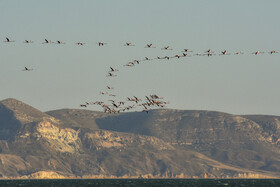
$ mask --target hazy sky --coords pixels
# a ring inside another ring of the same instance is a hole
[[[79,104],[89,101],[95,101],[103,99],[99,92],[106,91],[106,85],[116,87],[114,92],[120,99],[135,95],[141,97],[153,93],[162,96],[169,102],[168,108],[185,109],[214,110],[237,114],[265,114],[280,115],[280,53],[271,55],[266,52],[273,50],[280,51],[280,23],[279,0],[236,0],[232,1],[216,0],[207,1],[197,0],[137,0],[85,0],[81,1],[73,0],[62,1],[54,0],[43,1],[33,0],[23,0],[6,1],[0,1],[0,99],[15,98],[31,105],[43,111],[65,108],[79,108]],[[201,53],[211,48],[216,54],[223,50],[233,53],[242,50],[244,55],[215,56],[209,57],[194,56],[180,59],[146,61],[132,68],[122,66],[134,59],[142,59],[146,56],[152,58],[159,56],[182,54],[183,48],[188,48],[197,53]],[[110,66],[120,70],[115,78],[105,77]],[[52,44],[47,46],[42,44],[45,38],[54,41],[61,40],[67,44],[63,45]],[[152,43],[157,47],[152,49],[143,48],[148,43]],[[6,36],[16,41],[12,43],[3,42]],[[96,45],[99,41],[109,43],[101,48]],[[135,47],[124,47],[125,42],[133,42]],[[174,49],[169,51],[160,50],[165,46],[169,45]],[[29,72],[21,71],[26,66],[35,70]],[[31,44],[23,44],[24,39],[35,41]],[[255,55],[250,54],[259,50],[267,53]],[[85,42],[85,46],[76,46],[75,42]],[[89,108],[93,110],[102,109],[94,106]]]

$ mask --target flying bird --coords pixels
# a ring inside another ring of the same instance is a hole
[[[152,46],[154,45],[151,43],[149,44],[147,44],[145,48],[156,48]]]
[[[165,46],[167,47],[162,48],[162,50],[174,50],[169,47],[171,46]]]
[[[146,61],[151,60],[153,59],[151,59],[147,57],[146,56],[144,60]]]
[[[31,71],[34,70],[26,67],[22,70],[25,71]]]
[[[189,50],[189,49],[183,49],[182,53],[183,52],[194,52]]]
[[[110,71],[108,72],[112,72],[119,71],[118,69],[113,69],[115,68],[110,67]]]
[[[138,65],[140,61],[141,60],[134,60],[134,63],[135,61]]]
[[[178,58],[179,60],[180,56],[180,55],[177,54],[173,57],[171,58]]]
[[[251,54],[257,55],[265,52],[257,51]]]
[[[213,53],[215,52],[210,49],[209,49],[205,52],[209,53]]]
[[[24,43],[33,43],[33,41],[29,40],[25,40]]]
[[[57,44],[65,44],[65,43],[58,40],[56,43]]]
[[[220,52],[222,53],[219,55],[229,55],[231,54],[226,52],[228,51],[225,50]]]
[[[6,42],[16,42],[14,40],[10,40],[7,36],[6,39],[5,43]]]
[[[269,52],[270,54],[279,53],[277,52],[274,50],[273,50]]]
[[[239,55],[244,54],[243,52],[239,51],[235,53],[235,55]]]
[[[115,77],[117,76],[109,72],[107,76],[108,77]]]
[[[52,43],[50,40],[45,39],[45,43],[44,41],[43,44],[47,44]]]
[[[128,43],[127,41],[124,46],[136,46],[134,45],[130,42]]]
[[[107,44],[108,43],[101,42],[96,43],[99,45],[97,46],[103,46]]]
[[[84,45],[86,43],[80,42],[78,42],[74,44],[78,45]]]

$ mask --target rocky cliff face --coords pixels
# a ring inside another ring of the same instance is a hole
[[[115,115],[108,115],[103,113],[84,110],[63,110],[44,113],[14,99],[0,101],[0,178],[102,178],[130,177],[135,178],[139,177],[154,178],[168,177],[187,178],[199,177],[206,178],[226,178],[230,177],[241,178],[276,177],[280,176],[278,145],[277,141],[279,126],[279,117],[236,116],[224,113],[203,111],[156,110],[147,113],[127,113]]]

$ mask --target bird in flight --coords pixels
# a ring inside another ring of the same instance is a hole
[[[185,49],[181,52],[194,52],[189,50],[190,49]]]
[[[86,43],[78,42],[74,44],[78,45],[84,45]]]
[[[165,46],[167,47],[162,48],[162,50],[174,50],[169,47],[171,46]]]
[[[265,52],[257,51],[251,54],[253,54],[257,55],[263,53]]]
[[[184,58],[185,57],[189,55],[187,53],[183,53]]]
[[[56,43],[57,44],[66,44],[63,42],[58,40]]]
[[[135,65],[134,62],[131,61],[129,62],[128,63],[123,66],[126,66],[131,67]]]
[[[209,49],[205,52],[209,54],[209,53],[213,53],[215,52],[210,49]]]
[[[117,76],[109,72],[107,76],[108,77],[115,77]]]
[[[149,44],[148,45],[147,43],[146,48],[156,48],[152,46],[154,45],[151,43]]]
[[[31,71],[34,70],[26,67],[22,70],[25,71]]]
[[[226,52],[228,51],[225,50],[220,52],[222,53],[219,55],[229,55],[231,54]]]
[[[125,46],[136,46],[131,43],[131,42],[127,42],[126,41]]]
[[[6,42],[16,42],[14,40],[10,40],[7,36],[6,39],[5,43]]]
[[[243,52],[239,51],[235,53],[235,55],[239,55],[244,54]]]
[[[153,60],[147,57],[146,56],[144,60],[146,61],[149,60]]]
[[[277,52],[274,50],[273,50],[269,52],[270,54],[279,53]]]
[[[101,95],[107,95],[109,93],[105,92],[100,92]]]
[[[140,62],[140,60],[134,60],[134,63],[135,61],[138,65]]]
[[[29,40],[25,40],[24,43],[33,43],[33,41]]]
[[[180,56],[181,55],[176,54],[176,55],[171,58],[178,58],[179,60]]]
[[[44,41],[43,44],[48,44],[53,43],[49,40],[45,39],[45,43]]]
[[[115,68],[110,67],[110,71],[108,72],[112,72],[119,71],[118,69],[113,69]]]
[[[206,53],[208,54],[204,54],[204,56],[208,56],[209,57],[213,55],[216,55],[211,52]]]
[[[102,46],[108,43],[101,42],[96,43],[99,45],[97,46]]]

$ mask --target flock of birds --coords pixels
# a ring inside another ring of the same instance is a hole
[[[107,96],[111,97],[110,98],[109,100],[103,99],[102,101],[86,102],[84,104],[80,104],[80,107],[86,107],[90,105],[98,105],[102,107],[104,112],[113,113],[118,113],[128,111],[132,109],[138,109],[136,108],[140,107],[142,111],[147,113],[152,109],[157,107],[158,108],[163,108],[169,102],[163,101],[163,97],[159,97],[159,96],[155,94],[150,94],[152,95],[145,96],[145,99],[140,99],[142,98],[134,96],[130,97],[129,98],[128,96],[126,101],[118,101],[115,99],[117,95],[111,92],[115,89],[111,86],[106,86],[106,91],[100,91],[100,95]],[[119,70],[112,67],[111,66],[106,76],[109,77],[116,77]]]
[[[105,99],[103,101],[85,102],[84,104],[80,104],[80,107],[87,107],[90,105],[97,105],[101,106],[104,112],[113,113],[117,113],[131,110],[132,109],[136,109],[140,107],[142,111],[148,113],[150,109],[158,108],[162,108],[166,106],[169,102],[163,100],[163,97],[153,94],[148,95],[143,98],[137,97],[136,96],[128,97],[126,101],[116,101],[117,95],[111,92],[115,89],[111,86],[106,86],[106,91],[100,91],[100,94],[105,96],[105,95],[110,97],[109,101]],[[173,58],[177,59],[186,57],[195,56],[207,56],[209,57],[217,55],[221,56],[228,55],[243,55],[245,52],[239,51],[232,53],[228,53],[228,51],[224,50],[217,54],[213,50],[209,49],[201,53],[195,53],[188,49],[183,49],[180,53],[182,54],[176,54],[172,56],[161,56],[163,57],[158,56],[154,58],[145,57],[141,60],[138,59],[130,61],[123,66],[132,67],[136,65],[136,64],[140,64],[141,61],[160,60],[169,60]],[[116,77],[119,70],[111,67],[107,73],[106,77]],[[52,40],[44,39],[43,44],[57,44],[59,45],[66,44],[65,42],[58,40],[55,42],[50,41]],[[257,55],[267,53],[272,55],[279,52],[272,50],[268,52],[260,51],[253,52],[250,54]],[[123,46],[131,47],[136,46],[130,42],[126,42]],[[147,48],[157,48],[151,43],[150,43],[143,47]],[[103,42],[97,42],[96,44],[101,47],[108,44]],[[174,50],[169,46],[165,46],[160,50]],[[32,40],[24,40],[23,43],[29,44],[34,43]],[[83,46],[86,43],[82,42],[76,42],[75,45]],[[15,42],[15,40],[11,40],[7,36],[5,42]],[[32,71],[33,69],[26,67],[24,67],[23,71]]]

